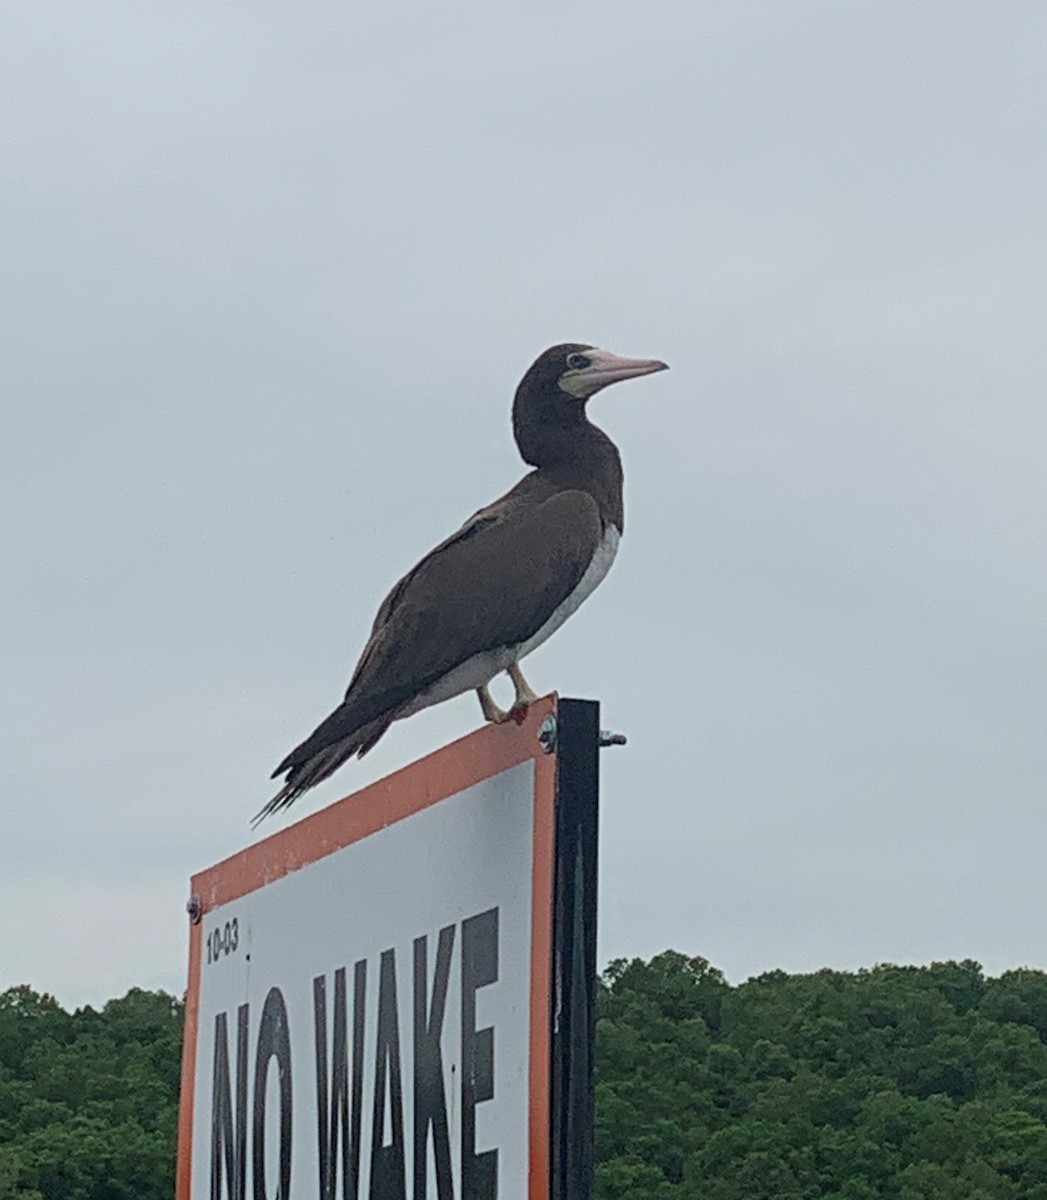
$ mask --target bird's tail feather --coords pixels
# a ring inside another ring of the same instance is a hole
[[[264,818],[289,806],[304,793],[334,773],[344,762],[353,757],[361,757],[373,747],[392,722],[393,716],[383,716],[365,725],[346,738],[317,750],[308,758],[288,767],[280,766],[273,776],[286,772],[284,786],[263,807],[251,821],[252,828],[256,827]]]

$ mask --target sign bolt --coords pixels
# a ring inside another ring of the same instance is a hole
[[[538,728],[538,740],[545,754],[550,754],[555,750],[557,738],[557,725],[556,718],[551,714],[547,714],[542,720]]]

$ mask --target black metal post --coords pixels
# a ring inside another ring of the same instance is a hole
[[[556,740],[557,782],[555,872],[554,887],[551,1138],[552,1200],[591,1200],[594,1183],[594,1054],[597,963],[596,958],[599,766],[599,703],[563,698],[558,703]]]

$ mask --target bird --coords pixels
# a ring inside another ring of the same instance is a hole
[[[477,694],[485,721],[499,723],[521,715],[537,697],[522,674],[519,662],[560,627],[604,579],[613,562],[624,527],[622,462],[616,445],[587,415],[588,401],[606,386],[668,369],[661,360],[626,358],[584,343],[563,343],[545,350],[525,372],[515,392],[512,409],[513,436],[523,461],[532,468],[509,492],[475,513],[397,582],[381,604],[343,700],[277,767],[271,778],[283,777],[283,786],[255,817],[254,823],[290,805],[352,757],[367,754],[394,721],[473,689]],[[516,693],[508,712],[495,704],[487,685],[504,670]]]

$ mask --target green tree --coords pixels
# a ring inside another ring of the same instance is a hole
[[[669,953],[649,961],[614,962],[605,976],[598,1009],[598,1200],[630,1200],[641,1195],[678,1200],[931,1200],[1047,1200],[1044,1149],[1047,1139],[1047,976],[1027,969],[989,981],[973,961],[793,976],[773,971],[731,988],[708,963]]]
[[[182,1005],[164,993],[135,990],[109,1003],[99,1012],[87,1007],[68,1014],[50,997],[21,986],[0,994],[0,1200],[169,1200],[173,1186],[182,1014]]]

